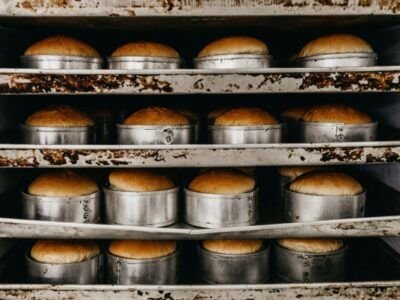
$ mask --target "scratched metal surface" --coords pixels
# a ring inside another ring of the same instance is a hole
[[[400,92],[400,67],[396,66],[343,69],[337,69],[283,68],[256,70],[223,70],[219,71],[186,69],[170,71],[145,70],[139,71],[109,70],[96,70],[74,71],[61,70],[57,71],[22,69],[0,69],[0,94],[140,94],[212,94],[253,93],[303,93],[374,92]]]
[[[369,282],[335,283],[305,284],[274,284],[252,285],[224,285],[204,286],[200,285],[194,286],[187,285],[169,286],[124,286],[94,285],[90,286],[84,285],[29,285],[25,284],[17,285],[0,285],[0,299],[7,299],[94,299],[98,300],[119,299],[167,299],[171,300],[190,299],[205,299],[209,300],[214,299],[247,299],[262,300],[271,298],[276,299],[385,299],[398,299],[400,292],[400,281],[373,281]]]
[[[37,168],[92,167],[90,168],[103,167],[115,168],[122,167],[190,167],[253,166],[308,165],[340,165],[355,164],[396,163],[400,162],[400,141],[387,141],[383,142],[363,142],[320,144],[276,144],[254,145],[162,145],[158,146],[98,145],[72,145],[52,146],[17,144],[0,144],[0,167]]]
[[[400,236],[400,216],[389,216],[387,217],[378,217],[321,221],[302,223],[290,223],[259,225],[231,228],[209,229],[201,229],[182,224],[175,225],[175,227],[157,228],[99,224],[83,224],[28,220],[0,218],[0,238],[63,238],[86,239],[165,239],[190,240],[209,239],[248,238],[271,239],[289,237],[368,237],[391,236]]]
[[[400,11],[400,3],[396,0],[244,0],[240,1],[234,0],[131,0],[54,0],[50,1],[40,0],[0,0],[0,15],[13,16],[97,16],[199,16],[256,15],[311,15],[315,14],[324,15],[367,15],[371,14],[382,15],[393,15]]]

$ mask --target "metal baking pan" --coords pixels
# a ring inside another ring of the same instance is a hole
[[[290,191],[287,186],[285,187],[284,212],[285,220],[289,222],[303,222],[334,219],[355,218],[363,217],[365,212],[365,206],[366,192],[353,196],[325,196],[305,194]]]
[[[35,283],[62,284],[92,284],[101,283],[103,280],[103,272],[104,258],[102,254],[100,254],[93,258],[85,260],[81,262],[61,264],[42,263],[35,260],[27,253],[25,257],[27,266],[27,274],[29,281]]]
[[[262,249],[256,252],[247,254],[238,254],[234,255],[228,254],[223,254],[209,251],[202,246],[201,243],[198,243],[197,250],[199,269],[199,275],[202,281],[211,284],[253,284],[266,282],[270,277],[270,245],[263,245]]]
[[[301,67],[314,68],[323,68],[346,67],[369,67],[377,65],[377,53],[343,53],[341,54],[329,54],[313,56],[301,58],[297,59],[296,64]]]
[[[222,126],[210,125],[208,126],[210,142],[214,144],[260,144],[277,143],[281,143],[283,138],[283,124],[276,125],[252,126]]]
[[[282,282],[298,282],[302,283],[319,282],[341,282],[346,280],[347,258],[346,256],[348,248],[347,244],[341,249],[326,253],[312,253],[296,251],[285,248],[276,243],[274,243],[273,259],[275,263],[275,269],[277,281]]]
[[[83,69],[94,70],[101,69],[104,61],[100,58],[96,58],[77,56],[69,56],[47,55],[34,55],[30,56],[20,56],[21,64],[22,68],[30,68],[50,70],[68,69],[72,69],[76,70]]]
[[[105,205],[106,223],[113,224],[156,227],[165,227],[177,222],[178,218],[178,209],[179,187],[167,190],[159,191],[137,192],[118,191],[105,186],[104,190],[105,200],[104,198]]]
[[[131,125],[127,125],[117,124],[117,142],[120,144],[128,144],[143,145],[156,144],[160,145],[164,144],[168,145],[173,144],[191,144],[195,138],[194,125],[164,126]]]
[[[361,124],[326,123],[316,122],[309,122],[301,121],[299,124],[299,137],[301,142],[312,143],[341,142],[371,141],[377,140],[378,123],[376,122]]]
[[[93,126],[71,127],[45,127],[33,126],[21,124],[20,126],[21,132],[21,138],[23,143],[39,145],[50,145],[73,144],[92,144],[94,141],[94,135],[95,129]]]
[[[144,259],[130,259],[119,257],[107,252],[107,260],[108,282],[112,284],[122,285],[137,284],[142,284],[165,285],[177,283],[179,278],[179,256],[180,250],[178,245],[178,249],[172,254],[165,256],[156,258]]]
[[[179,58],[150,57],[128,56],[122,56],[120,57],[111,57],[107,58],[108,66],[109,69],[130,70],[156,69],[179,69],[183,64],[183,60]]]
[[[22,216],[27,219],[36,220],[42,220],[64,222],[89,223],[98,223],[100,220],[100,192],[96,192],[88,195],[69,197],[61,197],[39,196],[31,195],[25,192],[22,192]]]
[[[269,68],[273,66],[273,60],[272,56],[268,55],[244,54],[228,54],[224,55],[218,55],[196,58],[193,60],[195,69],[258,69]]]
[[[185,205],[184,218],[187,223],[194,226],[205,228],[213,228],[234,227],[250,225],[256,224],[259,218],[258,205],[258,188],[257,188],[250,192],[237,194],[216,194],[195,192],[185,188],[184,190],[185,200]]]

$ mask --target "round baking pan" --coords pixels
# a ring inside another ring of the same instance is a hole
[[[156,285],[175,284],[179,279],[178,275],[179,267],[178,263],[179,253],[179,248],[173,253],[163,257],[147,259],[131,259],[123,258],[110,254],[112,253],[107,252],[107,259],[108,281],[111,284],[125,285],[136,284],[149,284]]]
[[[31,56],[21,56],[20,59],[22,68],[48,69],[101,69],[104,61],[100,58],[95,58],[79,56],[40,55],[33,55]]]
[[[285,189],[284,210],[284,216],[286,221],[291,222],[305,222],[323,220],[354,218],[363,217],[365,213],[365,206],[366,192],[353,196],[325,196],[305,194],[290,191],[287,185]]]
[[[127,56],[126,56],[119,57],[110,57],[107,59],[108,63],[108,68],[111,69],[133,70],[152,69],[179,69],[183,63],[182,59],[176,58],[152,57]]]
[[[26,261],[28,281],[35,283],[58,284],[95,284],[103,282],[103,255],[101,254],[93,258],[80,262],[74,263],[58,264],[42,263],[35,260],[27,253],[25,256]]]
[[[30,144],[52,145],[55,144],[92,144],[94,141],[94,126],[70,127],[42,127],[20,124],[21,132],[21,138],[23,143]]]
[[[270,68],[273,64],[273,60],[272,56],[268,55],[244,54],[227,54],[225,55],[217,55],[198,58],[194,58],[194,67],[197,69],[255,69]]]
[[[108,187],[104,187],[106,219],[106,223],[111,224],[117,224],[154,227],[162,227],[170,225],[177,222],[178,218],[178,209],[179,187],[167,190],[160,191],[138,192],[132,192],[113,190]]]
[[[377,135],[378,123],[376,122],[361,124],[326,123],[316,122],[309,122],[301,121],[299,124],[299,134],[301,142],[312,143],[339,142],[368,141],[373,141],[377,139]]]
[[[195,130],[194,125],[165,126],[158,126],[136,125],[127,125],[117,124],[117,138],[118,144],[130,144],[145,145],[154,144],[158,145],[167,144],[167,145],[174,144],[190,144],[194,142],[195,136]]]
[[[100,192],[96,192],[91,194],[79,196],[67,197],[61,197],[39,196],[31,195],[25,192],[22,192],[22,216],[27,219],[36,220],[41,220],[63,222],[88,223],[98,223],[100,220]]]
[[[301,58],[297,58],[296,64],[301,67],[316,68],[323,68],[346,67],[366,67],[375,66],[377,63],[377,53],[342,53],[340,54],[329,54],[313,56]]]
[[[207,283],[212,284],[254,284],[267,282],[270,276],[270,266],[269,262],[270,252],[270,247],[264,245],[262,249],[256,252],[247,254],[224,254],[212,252],[207,250],[199,243],[197,246],[199,265],[200,278]]]
[[[348,246],[346,244],[344,248],[332,252],[317,254],[290,250],[283,247],[276,243],[274,245],[274,259],[276,278],[279,282],[294,283],[334,282],[346,280],[346,255]]]
[[[257,188],[250,192],[238,194],[215,194],[194,192],[187,189],[184,190],[185,196],[185,209],[184,218],[187,223],[198,227],[209,228],[216,228],[231,227],[253,225],[257,223],[258,219],[258,190]]]
[[[223,126],[209,125],[209,134],[211,143],[216,144],[259,144],[278,143],[282,142],[283,131],[282,130],[283,125],[281,123],[277,125],[249,126]]]

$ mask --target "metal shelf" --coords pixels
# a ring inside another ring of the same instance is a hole
[[[305,93],[394,92],[400,92],[400,66],[379,66],[378,67],[321,69],[315,68],[276,68],[257,70],[197,70],[193,69],[169,70],[144,70],[136,71],[114,70],[58,70],[54,71],[30,69],[0,69],[0,94],[130,94],[192,94],[279,93]]]
[[[105,300],[118,298],[119,299],[232,299],[257,299],[255,300],[267,299],[271,297],[282,299],[319,299],[323,298],[336,299],[396,299],[400,292],[400,281],[373,281],[369,282],[333,283],[303,284],[269,284],[247,285],[186,285],[164,286],[143,286],[137,285],[129,286],[95,285],[43,285],[21,284],[6,284],[0,285],[0,299],[81,299],[83,298],[88,299]]]
[[[175,227],[157,228],[99,224],[83,224],[28,220],[0,218],[0,238],[53,238],[96,239],[163,239],[186,240],[218,239],[237,238],[248,238],[271,239],[289,237],[368,237],[391,236],[400,236],[400,216],[390,216],[388,217],[376,217],[309,222],[305,223],[288,223],[214,229],[201,229],[182,224],[175,225]]]
[[[311,165],[346,165],[394,163],[400,162],[400,141],[383,141],[378,142],[363,142],[320,144],[271,144],[249,145],[146,145],[139,146],[127,145],[50,145],[0,144],[0,167],[36,168],[40,167],[45,168],[53,167],[57,168],[74,167],[96,168],[101,167],[111,168],[126,167],[217,167],[228,166],[232,167],[249,166]]]
[[[120,0],[109,1],[105,0],[94,1],[90,0],[47,1],[25,0],[1,0],[0,5],[0,15],[11,16],[33,16],[37,17],[44,16],[127,16],[204,16],[235,16],[239,15],[248,16],[292,15],[296,16],[301,15],[395,15],[400,9],[397,1],[377,0],[372,1],[368,0],[341,0],[337,1],[305,0],[301,1],[285,0],[278,1],[262,0],[247,0],[243,1],[227,0],[214,0],[208,1],[189,0],[185,1],[173,0],[166,1]]]

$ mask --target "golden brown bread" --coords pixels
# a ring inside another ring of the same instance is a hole
[[[207,116],[209,123],[214,123],[214,120],[221,115],[226,112],[232,109],[233,108],[221,107],[216,109],[215,109],[209,112]]]
[[[212,42],[203,48],[198,55],[199,58],[209,56],[231,54],[267,54],[269,53],[267,45],[262,41],[258,39],[252,37],[244,36],[231,36],[229,37],[225,37]]]
[[[178,125],[190,125],[190,120],[185,116],[181,113],[167,108],[161,107],[148,107],[139,110],[135,112],[125,119],[123,123],[125,125],[173,125],[177,126]]]
[[[288,177],[292,180],[306,173],[310,173],[309,172],[318,170],[322,169],[322,167],[314,166],[285,166],[287,167],[282,167],[278,168],[278,171],[279,175],[283,176]]]
[[[195,177],[189,184],[188,189],[192,191],[201,193],[222,194],[237,194],[244,193],[252,191],[255,187],[255,181],[253,177],[247,174],[240,170],[232,168],[233,169],[225,168],[215,168],[206,170]]]
[[[263,244],[262,240],[206,240],[202,242],[203,247],[208,251],[223,254],[245,254],[254,253],[261,250]]]
[[[31,195],[41,196],[56,197],[69,197],[86,195],[94,193],[98,191],[98,187],[95,181],[85,176],[76,173],[69,170],[63,170],[59,171],[53,171],[45,173],[36,178],[28,187],[27,192]]]
[[[30,126],[47,127],[80,127],[93,126],[94,122],[87,114],[71,107],[67,106],[51,106],[46,108],[36,111],[32,114],[26,119],[25,124]]]
[[[175,241],[171,241],[163,240],[165,241],[143,240],[113,240],[110,244],[108,249],[110,253],[116,256],[129,259],[147,259],[163,257],[171,254],[175,252],[177,248],[177,244]]]
[[[286,119],[299,120],[303,117],[304,113],[310,108],[306,107],[302,107],[298,106],[300,107],[292,107],[285,110],[281,113],[281,116]]]
[[[114,51],[111,55],[111,57],[135,56],[144,57],[155,57],[176,58],[180,58],[179,54],[176,50],[169,46],[160,43],[152,42],[140,41],[138,42],[134,42],[126,44],[120,47]]]
[[[306,111],[302,118],[303,121],[310,122],[332,123],[355,124],[362,124],[371,123],[372,119],[366,114],[352,107],[346,105],[338,104],[323,104],[321,105],[317,105]]]
[[[123,191],[140,192],[144,192],[166,190],[171,189],[176,187],[173,181],[161,172],[155,170],[147,169],[119,169],[111,172],[109,176],[109,181],[112,188],[118,190]]]
[[[362,186],[357,180],[350,176],[346,174],[334,171],[316,171],[304,174],[298,177],[290,183],[289,189],[294,192],[305,194],[313,195],[330,196],[352,196],[356,195],[361,194],[364,190]]]
[[[42,263],[59,264],[75,263],[84,261],[92,258],[100,254],[101,250],[99,245],[95,241],[75,240],[38,240],[31,249],[30,256],[35,260]]]
[[[267,125],[271,125],[278,124],[278,121],[274,117],[264,110],[259,108],[236,108],[227,111],[218,116],[214,121],[214,125],[219,126],[246,126]]]
[[[341,249],[345,246],[343,240],[337,239],[292,239],[289,238],[285,239],[281,239],[277,241],[279,245],[287,249],[295,251],[313,253],[317,254],[322,253],[326,253],[336,251]]]
[[[372,47],[364,40],[359,37],[353,35],[347,34],[333,34],[320,37],[306,44],[300,52],[298,57],[305,57],[328,54],[353,53],[372,53],[373,51]]]
[[[86,43],[71,37],[60,35],[51,36],[37,42],[31,46],[25,51],[24,55],[30,56],[33,55],[49,55],[72,56],[79,56],[95,58],[100,58],[100,54],[92,47]]]

